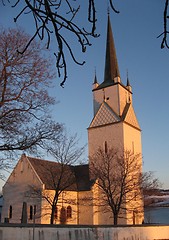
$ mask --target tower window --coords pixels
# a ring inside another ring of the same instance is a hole
[[[67,218],[72,218],[72,210],[71,206],[68,206],[67,209]]]
[[[107,141],[105,141],[104,148],[106,154],[108,151]]]
[[[12,206],[10,204],[9,211],[9,219],[13,218],[12,217]]]
[[[60,222],[61,224],[65,224],[66,222],[66,209],[63,207],[62,206],[60,213]]]

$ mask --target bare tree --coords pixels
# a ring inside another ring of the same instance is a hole
[[[23,14],[31,15],[34,21],[35,25],[35,32],[31,38],[26,42],[25,48],[20,51],[22,53],[24,52],[33,40],[37,37],[43,40],[47,40],[46,44],[47,48],[50,46],[52,36],[54,36],[56,43],[56,49],[54,53],[56,58],[56,65],[58,72],[58,76],[61,77],[61,72],[63,69],[63,80],[60,85],[63,87],[67,77],[67,66],[65,54],[66,50],[67,49],[71,57],[76,64],[82,65],[86,62],[80,62],[77,60],[72,47],[69,41],[68,33],[72,34],[72,35],[80,46],[82,52],[86,52],[86,47],[91,45],[89,37],[98,37],[99,35],[95,33],[96,29],[96,24],[97,20],[96,13],[95,0],[88,0],[87,4],[88,6],[88,14],[87,19],[91,26],[91,30],[88,30],[79,24],[76,23],[76,16],[80,11],[81,4],[77,1],[65,0],[67,1],[39,0],[30,1],[26,0],[24,1],[16,0],[12,2],[12,7],[20,9],[18,15],[14,19],[15,23]],[[113,0],[109,0],[111,8],[116,12],[118,12],[114,7]],[[2,0],[3,4],[10,3],[10,1]]]
[[[60,85],[63,86],[67,78],[67,72],[66,49],[67,49],[71,57],[76,64],[82,65],[86,62],[79,62],[76,57],[72,46],[69,41],[68,33],[72,34],[72,35],[76,40],[79,44],[82,52],[85,52],[87,47],[91,45],[90,38],[91,37],[97,38],[100,34],[96,34],[97,16],[97,4],[95,0],[88,0],[86,4],[87,8],[87,19],[91,26],[91,30],[85,30],[87,29],[76,22],[76,16],[80,13],[81,5],[77,0],[75,1],[68,0],[64,1],[40,0],[29,1],[27,0],[23,1],[19,0],[12,1],[8,0],[1,0],[4,5],[11,2],[12,7],[18,9],[18,15],[14,19],[15,22],[17,22],[19,18],[25,14],[32,16],[35,26],[35,31],[31,38],[27,42],[24,49],[20,51],[22,54],[36,37],[40,38],[40,40],[46,40],[47,49],[50,45],[52,35],[56,41],[56,49],[54,53],[56,60],[56,67],[58,71],[59,78],[63,73],[63,80]],[[168,20],[169,22],[168,14],[168,10],[169,0],[165,0],[165,3],[163,17],[163,32],[157,37],[162,37],[161,48],[165,47],[169,48],[168,41]],[[120,13],[114,6],[113,0],[108,0],[109,4],[111,8],[116,13]]]
[[[132,212],[136,211],[141,213],[143,209],[142,198],[142,194],[140,182],[141,170],[141,158],[140,154],[134,154],[129,151],[121,151],[117,149],[112,148],[104,150],[99,148],[97,152],[90,159],[91,163],[90,170],[93,178],[96,179],[96,183],[100,190],[102,196],[97,204],[101,205],[104,212],[111,211],[114,219],[114,224],[117,225],[119,217],[125,217],[121,212],[128,211]]]
[[[50,210],[50,224],[53,224],[55,219],[55,214],[60,197],[62,196],[62,201],[71,205],[75,204],[76,200],[72,198],[67,199],[63,197],[63,193],[68,190],[72,190],[77,188],[77,185],[75,173],[75,167],[74,165],[82,161],[82,156],[85,150],[85,146],[81,147],[78,147],[78,142],[77,135],[69,136],[64,131],[61,141],[56,145],[50,149],[50,154],[55,158],[56,162],[49,162],[42,161],[38,164],[38,168],[39,168],[45,183],[46,189],[43,190],[35,188],[32,185],[30,188],[29,194],[37,198],[45,199],[48,204],[46,205],[47,211],[44,211],[48,214]],[[63,224],[66,220],[64,216],[63,211],[62,212],[60,220]],[[43,177],[44,174],[44,178]]]
[[[0,113],[0,144],[1,160],[2,158],[2,154],[7,155],[11,154],[17,151],[30,151],[35,153],[40,148],[47,148],[49,142],[58,141],[62,130],[62,125],[51,120],[49,112],[50,106],[52,106],[55,102],[53,98],[49,96],[48,89],[51,85],[51,81],[55,75],[51,67],[51,60],[42,56],[42,47],[37,42],[33,41],[32,46],[27,48],[22,55],[18,53],[17,49],[21,51],[23,50],[25,43],[31,37],[21,30],[16,30],[12,29],[6,30],[2,29],[0,33]]]
[[[155,177],[154,173],[151,171],[147,172],[143,172],[142,177],[142,185],[144,201],[144,206],[145,208],[151,205],[152,203],[152,197],[150,196],[159,195],[161,186],[162,186],[162,184],[159,180],[159,179]]]

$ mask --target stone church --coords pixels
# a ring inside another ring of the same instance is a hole
[[[91,178],[90,163],[90,156],[93,156],[99,148],[115,148],[119,147],[123,151],[128,150],[133,153],[142,153],[141,136],[141,130],[136,116],[134,110],[132,102],[132,89],[128,78],[125,85],[121,81],[116,52],[109,15],[108,15],[106,48],[105,63],[105,69],[103,82],[99,85],[96,74],[93,84],[93,98],[94,116],[88,128],[88,142],[89,164],[74,166],[65,166],[63,181],[58,188],[59,195],[57,203],[54,213],[54,224],[86,224],[90,225],[103,224],[114,224],[113,217],[111,210],[105,212],[95,200],[97,198],[104,198],[97,184],[98,179]],[[52,202],[55,196],[56,183],[54,179],[59,177],[61,167],[59,163],[44,160],[30,157],[23,154],[8,179],[3,188],[4,203],[2,213],[2,221],[8,221],[12,223],[21,223],[21,218],[23,222],[49,224],[52,206]],[[121,214],[117,224],[141,224],[144,218],[143,207],[143,203],[141,196],[139,201],[133,200],[133,207],[132,212],[128,213],[126,204],[126,210]],[[142,160],[139,160],[140,172],[142,171]],[[25,216],[23,219],[23,209],[26,208],[25,212]]]

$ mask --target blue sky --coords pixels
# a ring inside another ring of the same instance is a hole
[[[162,183],[164,188],[169,188],[169,136],[169,126],[168,122],[169,114],[169,96],[168,92],[169,84],[169,69],[168,65],[169,59],[169,50],[166,49],[160,50],[160,41],[157,37],[163,30],[163,10],[165,1],[153,0],[131,0],[124,1],[120,0],[113,1],[120,13],[109,12],[111,20],[122,83],[126,83],[127,70],[133,92],[133,102],[136,114],[142,129],[143,163],[143,167],[144,171],[153,171]],[[101,36],[97,39],[92,39],[92,46],[88,48],[85,54],[80,54],[76,43],[72,39],[77,57],[81,61],[85,60],[86,64],[82,67],[76,65],[68,58],[68,79],[63,90],[59,85],[60,81],[56,79],[55,86],[51,92],[59,102],[53,109],[52,114],[57,121],[65,123],[69,132],[78,134],[82,145],[87,143],[87,129],[93,117],[92,86],[95,69],[96,68],[97,77],[99,82],[103,82],[107,20],[107,5],[104,0],[100,0],[97,8],[98,20],[97,27],[97,31]],[[1,2],[0,7],[0,25],[6,27],[15,27],[13,20],[16,14],[14,10],[8,6],[3,7]],[[18,23],[28,32],[32,33],[32,27],[31,20],[27,22],[23,17]],[[87,12],[83,10],[79,18],[80,23],[84,23]]]

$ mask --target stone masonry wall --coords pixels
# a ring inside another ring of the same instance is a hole
[[[127,226],[117,226],[119,227],[111,226],[77,226],[73,225],[69,226],[49,225],[35,225],[5,224],[0,224],[0,240],[169,240],[169,225],[149,225]]]

